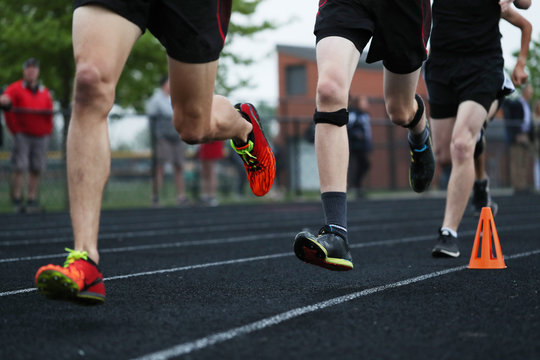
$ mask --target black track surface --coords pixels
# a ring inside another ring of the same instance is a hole
[[[37,268],[48,263],[62,264],[65,258],[64,247],[73,247],[69,214],[17,215],[0,215],[0,359],[151,359],[168,358],[215,359],[540,359],[540,196],[497,197],[500,207],[495,222],[507,268],[503,270],[467,270],[478,220],[466,214],[460,229],[461,258],[453,259],[433,259],[430,253],[443,217],[444,200],[428,197],[398,200],[365,200],[349,203],[349,230],[355,269],[349,272],[332,272],[302,263],[292,254],[293,235],[305,228],[315,231],[323,224],[320,203],[298,203],[179,209],[150,209],[103,212],[100,230],[101,267],[108,295],[104,305],[86,306],[43,298],[34,288],[33,278]]]

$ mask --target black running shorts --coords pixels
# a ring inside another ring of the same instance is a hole
[[[96,4],[108,8],[138,26],[143,32],[147,29],[157,38],[166,49],[168,55],[176,60],[188,63],[204,63],[217,60],[224,44],[231,13],[232,0],[74,0],[74,8],[90,4]]]
[[[392,72],[400,74],[410,73],[420,68],[427,55],[426,46],[431,28],[431,6],[430,0],[320,0],[318,13],[316,19],[314,34],[317,42],[328,36],[337,36],[345,38],[353,42],[361,53],[371,37],[373,39],[365,62],[370,63],[382,60],[385,67]]]
[[[426,61],[424,74],[429,96],[429,100],[431,117],[435,119],[442,119],[456,116],[459,104],[465,101],[471,100],[481,105],[488,111],[492,103],[496,98],[502,87],[504,80],[503,70],[504,66],[504,59],[499,55],[483,55],[485,56],[454,58],[438,58],[431,57]]]

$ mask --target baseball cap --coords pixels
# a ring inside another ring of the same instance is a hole
[[[38,60],[34,58],[28,58],[23,64],[23,68],[26,68],[30,66],[38,67],[39,69],[40,64]]]

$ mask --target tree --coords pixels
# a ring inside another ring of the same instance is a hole
[[[21,77],[23,61],[29,57],[37,57],[41,63],[41,79],[53,93],[54,98],[59,102],[66,116],[70,107],[74,69],[74,65],[71,40],[72,2],[37,0],[24,1],[16,0],[0,0],[0,69],[0,85],[5,85]],[[159,80],[167,72],[167,57],[160,43],[147,32],[136,43],[117,86],[116,103],[124,107],[133,107],[138,110],[142,110],[144,101],[152,92]],[[231,21],[227,43],[240,36],[251,36],[259,31],[276,28],[272,23],[265,21],[260,24],[252,24],[249,20],[259,4],[265,0],[238,0],[233,3],[233,16],[239,23]],[[248,85],[249,81],[241,78],[230,84],[225,76],[228,64],[238,64],[249,65],[253,60],[249,55],[243,56],[224,51],[215,88],[223,95],[227,95],[236,88]],[[68,117],[64,123],[68,123]]]
[[[529,50],[527,61],[527,68],[529,72],[529,81],[535,90],[533,100],[540,100],[540,34],[538,40],[532,39]]]

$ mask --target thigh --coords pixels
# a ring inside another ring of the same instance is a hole
[[[453,130],[456,118],[452,117],[441,119],[431,119],[431,129],[434,151],[437,161],[440,161],[441,163],[445,163],[451,160],[450,153],[450,144]]]
[[[125,63],[134,44],[142,32],[139,26],[114,12],[104,7],[92,5],[85,5],[75,9],[73,16],[73,29],[72,36],[74,56],[77,67],[81,65],[91,65],[99,71],[100,80],[106,83],[116,84],[120,76]]]
[[[169,57],[169,72],[171,100],[172,106],[175,113],[174,120],[177,128],[184,126],[184,122],[196,118],[206,124],[187,124],[190,126],[195,126],[204,128],[209,126],[211,119],[211,113],[214,89],[217,72],[218,60],[207,63],[195,64],[182,62]],[[185,114],[194,116],[179,116],[176,114]]]
[[[456,141],[459,140],[469,145],[474,146],[479,133],[485,121],[487,114],[487,110],[479,103],[472,101],[467,101],[460,103],[452,136],[452,141]]]
[[[317,44],[316,51],[318,74],[318,85],[331,83],[338,98],[344,102],[344,107],[346,107],[348,102],[348,94],[350,85],[360,57],[360,53],[354,44],[349,40],[341,37],[331,36],[320,40]],[[325,109],[317,104],[317,108],[321,111],[331,111],[336,109]]]

